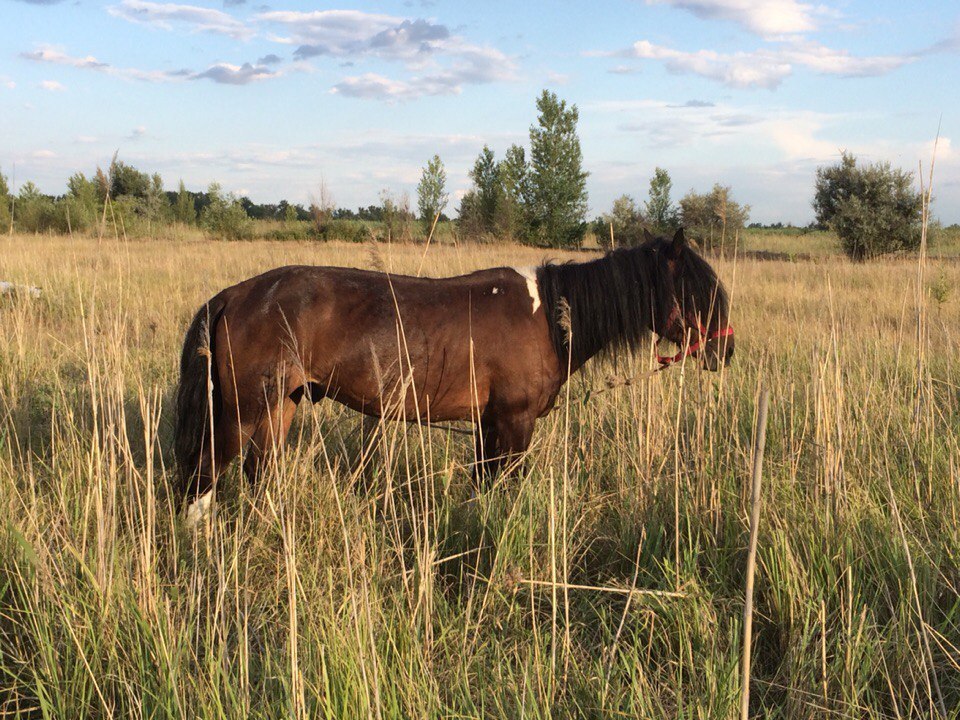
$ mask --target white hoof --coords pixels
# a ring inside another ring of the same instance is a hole
[[[189,504],[186,511],[185,522],[187,528],[192,531],[196,529],[199,524],[206,521],[212,514],[213,494],[212,490],[200,496],[193,502]]]

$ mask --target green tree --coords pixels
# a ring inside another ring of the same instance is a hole
[[[163,190],[163,185],[161,177],[157,172],[150,177],[150,181],[145,194],[142,199],[142,213],[149,223],[154,223],[163,222],[169,220],[170,208],[166,195]]]
[[[497,176],[500,185],[495,224],[497,234],[505,237],[524,240],[529,236],[530,170],[523,147],[513,143],[508,149],[503,160],[497,164]]]
[[[487,230],[484,223],[478,191],[474,188],[464,194],[457,209],[457,226],[462,238],[476,238],[482,236]]]
[[[667,231],[676,225],[677,219],[677,212],[671,201],[670,195],[672,184],[669,174],[665,169],[657,167],[651,179],[648,198],[645,204],[646,219],[655,230],[662,232]]]
[[[483,232],[494,232],[494,226],[499,195],[501,191],[497,166],[493,152],[486,144],[482,150],[469,174],[474,184],[476,195],[477,212],[480,226]]]
[[[817,222],[822,227],[828,227],[836,232],[843,250],[850,258],[859,261],[898,251],[915,249],[919,247],[921,230],[922,196],[913,186],[913,173],[891,168],[889,162],[880,162],[863,166],[858,165],[854,155],[844,152],[839,163],[817,169],[813,204]]]
[[[530,170],[530,206],[533,233],[538,242],[545,245],[563,247],[579,246],[586,229],[585,216],[587,206],[586,178],[588,174],[582,170],[582,154],[576,130],[579,114],[576,104],[569,107],[553,93],[545,89],[537,101],[538,123],[530,128],[531,153]]]
[[[97,182],[93,179],[89,179],[81,172],[77,172],[68,179],[68,194],[57,203],[63,214],[63,223],[68,231],[74,232],[87,230],[95,225],[99,217],[101,203],[99,199]]]
[[[186,189],[184,183],[181,178],[179,185],[175,203],[173,207],[173,214],[176,221],[188,225],[192,225],[196,222],[197,214],[194,201],[190,193]]]
[[[29,202],[41,199],[43,195],[39,188],[32,181],[28,181],[22,185],[18,194],[18,199],[22,202]]]
[[[446,191],[446,172],[442,161],[438,154],[434,156],[423,169],[421,179],[417,189],[420,218],[428,233],[435,218],[442,212],[448,201],[448,195]]]
[[[111,164],[109,172],[110,194],[113,199],[126,195],[141,199],[146,197],[150,191],[152,182],[149,175],[114,158]]]
[[[731,188],[717,183],[708,194],[699,194],[691,191],[680,200],[680,217],[682,226],[698,237],[702,244],[708,249],[724,247],[745,225],[749,218],[750,206],[737,203],[731,197]]]
[[[97,182],[92,179],[88,179],[83,172],[77,172],[69,178],[67,183],[68,189],[68,194],[82,203],[87,204],[95,210],[99,202]]]

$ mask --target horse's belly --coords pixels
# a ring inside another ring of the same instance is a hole
[[[352,362],[340,363],[326,384],[318,380],[313,386],[324,388],[323,395],[367,415],[397,419],[430,421],[469,420],[477,418],[486,406],[489,396],[489,381],[485,372],[475,368],[471,371],[469,364],[424,362],[403,373],[398,370],[398,363],[364,362],[355,357]]]
[[[368,388],[358,389],[347,386],[340,386],[326,391],[328,397],[366,415],[413,421],[443,421],[476,419],[482,412],[486,403],[486,393],[481,396],[470,392],[466,388],[456,392],[441,392],[432,394],[410,386],[402,390],[377,392]]]

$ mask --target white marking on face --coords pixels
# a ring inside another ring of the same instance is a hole
[[[492,294],[496,295],[497,294],[499,293],[499,288],[497,287],[493,287],[492,290]]]
[[[195,530],[199,523],[205,520],[211,513],[213,494],[212,490],[200,496],[192,503],[188,507],[186,512],[185,523],[189,530]]]
[[[533,302],[532,309],[532,313],[536,313],[541,303],[536,275],[536,268],[532,267],[523,267],[519,268],[512,268],[526,280],[527,288],[529,294]]]

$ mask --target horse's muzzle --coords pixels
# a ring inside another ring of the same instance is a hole
[[[719,371],[722,366],[728,366],[730,363],[734,354],[735,342],[732,334],[724,337],[712,338],[699,355],[702,367],[707,370],[713,372]]]

